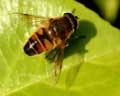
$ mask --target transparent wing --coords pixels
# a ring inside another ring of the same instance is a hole
[[[56,48],[52,50],[48,52],[47,51],[46,58],[47,60],[54,63],[54,69],[55,81],[57,82],[59,79],[61,71],[63,59],[64,57],[64,49],[62,48]]]
[[[64,49],[61,49],[61,47],[55,57],[55,62],[54,60],[55,63],[54,68],[55,72],[55,76],[60,75],[61,70],[62,66],[62,64],[64,56]]]
[[[48,17],[38,16],[30,14],[22,13],[11,13],[9,14],[14,14],[21,17],[24,21],[30,23],[35,26],[38,27],[40,23],[41,24],[43,22],[47,21],[49,18]]]
[[[84,56],[81,54],[79,58],[79,63],[77,64],[75,64],[71,65],[71,67],[67,72],[65,83],[67,88],[69,88],[73,85],[75,80],[76,80],[76,78],[79,74],[80,69],[82,66],[84,62]],[[74,62],[75,60],[76,62],[78,58],[76,58],[76,60],[74,58]]]
[[[45,58],[51,63],[53,63],[55,58],[55,57],[59,51],[59,48],[56,48],[51,50],[47,52],[46,53],[46,57]]]

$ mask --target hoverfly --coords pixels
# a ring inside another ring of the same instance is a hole
[[[40,18],[41,22],[37,29],[30,38],[29,38],[24,47],[24,51],[27,55],[32,56],[39,54],[43,52],[46,52],[46,59],[54,62],[54,74],[56,75],[60,73],[61,71],[62,65],[64,54],[64,48],[68,46],[68,42],[67,41],[71,36],[78,28],[79,24],[78,19],[78,17],[73,15],[72,13],[64,13],[63,16],[50,18],[40,17],[34,16],[29,14],[19,13],[14,13],[20,15],[21,15],[25,17],[32,18]]]

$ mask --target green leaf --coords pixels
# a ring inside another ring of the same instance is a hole
[[[27,0],[1,0],[0,7],[0,13],[1,11],[0,18],[0,96],[63,96],[61,95],[68,96],[120,96],[119,88],[120,89],[120,58],[120,30],[113,27],[107,22],[102,19],[95,13],[84,6],[72,0],[33,0],[35,1]],[[37,56],[32,57],[26,56],[23,50],[23,47],[29,37],[36,29],[33,28],[18,17],[13,15],[9,15],[8,13],[18,12],[27,13],[35,15],[40,15],[50,17],[58,16],[62,16],[64,12],[70,12],[74,9],[76,9],[75,13],[80,19],[80,26],[78,30],[74,35],[85,36],[85,38],[81,38],[70,40],[70,44],[65,50],[65,58],[63,64],[62,72],[59,80],[57,84],[54,83],[54,79],[52,75],[51,68],[52,70],[52,64],[48,64],[48,63],[44,58],[44,53]],[[49,72],[47,76],[46,67]]]
[[[116,19],[117,18],[120,5],[120,1],[118,0],[94,0],[96,4],[97,4],[99,9],[100,9],[102,16],[107,20],[111,22],[114,22]]]

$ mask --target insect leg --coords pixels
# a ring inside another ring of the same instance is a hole
[[[78,38],[82,39],[85,39],[87,37],[84,35],[81,36],[73,35],[69,38],[72,40],[73,39],[80,39]]]

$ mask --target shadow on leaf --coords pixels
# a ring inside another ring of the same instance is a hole
[[[86,46],[91,39],[96,36],[97,31],[93,23],[85,20],[81,20],[80,23],[79,29],[75,32],[76,33],[72,35],[75,35],[79,37],[83,36],[86,38],[78,38],[70,40],[69,41],[69,45],[65,50],[65,58],[67,58],[67,57],[77,53],[78,54],[79,52],[80,56],[80,63],[75,65],[73,64],[74,66],[68,70],[65,83],[67,84],[65,85],[69,88],[73,83],[76,78],[80,68],[84,62],[84,55],[88,52],[90,51],[86,49]]]

